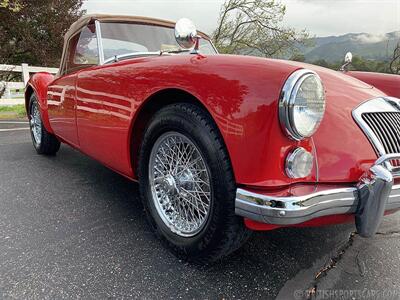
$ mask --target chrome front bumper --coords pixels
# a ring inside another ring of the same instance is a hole
[[[291,196],[285,197],[273,196],[247,191],[243,189],[237,189],[235,205],[235,210],[236,214],[259,222],[285,226],[290,225],[299,224],[318,217],[330,215],[354,213],[355,215],[357,229],[360,234],[367,237],[373,235],[376,231],[381,221],[385,211],[396,209],[400,208],[400,185],[393,185],[393,176],[386,166],[386,162],[391,160],[400,158],[400,154],[388,154],[379,158],[370,169],[370,174],[365,176],[357,185],[341,188],[327,188],[301,196]]]

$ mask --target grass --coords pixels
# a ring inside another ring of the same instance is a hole
[[[0,119],[5,119],[22,118],[26,118],[26,114],[25,105],[21,104],[17,105],[9,106],[0,106]]]

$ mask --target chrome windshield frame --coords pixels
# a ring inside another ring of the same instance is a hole
[[[102,37],[101,30],[101,24],[99,20],[95,20],[95,25],[97,44],[99,61],[98,62],[99,65],[103,65],[105,63],[104,60],[104,53]]]
[[[99,20],[95,20],[95,26],[97,43],[98,53],[99,60],[98,65],[102,65],[110,63],[116,61],[114,56],[107,59],[105,59],[103,43],[102,36],[101,27],[101,23]],[[159,56],[163,54],[168,54],[168,52],[163,52],[161,49],[160,51],[138,52],[134,55],[131,53],[119,56],[118,58],[122,59],[126,59],[126,57],[131,57],[139,56],[137,57],[150,56]],[[210,39],[204,39],[209,42],[212,48],[215,52],[216,53],[212,55],[218,55],[219,53],[215,46]]]

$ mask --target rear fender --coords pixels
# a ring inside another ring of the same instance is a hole
[[[54,79],[54,75],[46,72],[40,72],[33,75],[28,82],[25,91],[25,103],[27,114],[29,116],[29,102],[31,96],[34,92],[37,97],[42,119],[43,124],[48,132],[53,133],[49,120],[48,114],[47,95],[47,90],[48,86]]]

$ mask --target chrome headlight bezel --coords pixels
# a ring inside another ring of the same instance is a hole
[[[290,138],[298,141],[310,137],[315,133],[318,128],[320,123],[323,118],[325,110],[325,100],[326,102],[324,87],[322,81],[318,75],[318,74],[313,71],[306,69],[301,69],[292,73],[286,81],[280,95],[279,104],[279,117],[281,126],[283,130]],[[301,86],[306,79],[310,77],[310,76],[314,77],[321,85],[324,96],[323,100],[324,102],[324,109],[320,121],[315,124],[313,129],[311,133],[307,135],[304,135],[299,132],[296,127],[296,120],[294,120],[293,113],[295,107],[295,103],[297,95]]]

